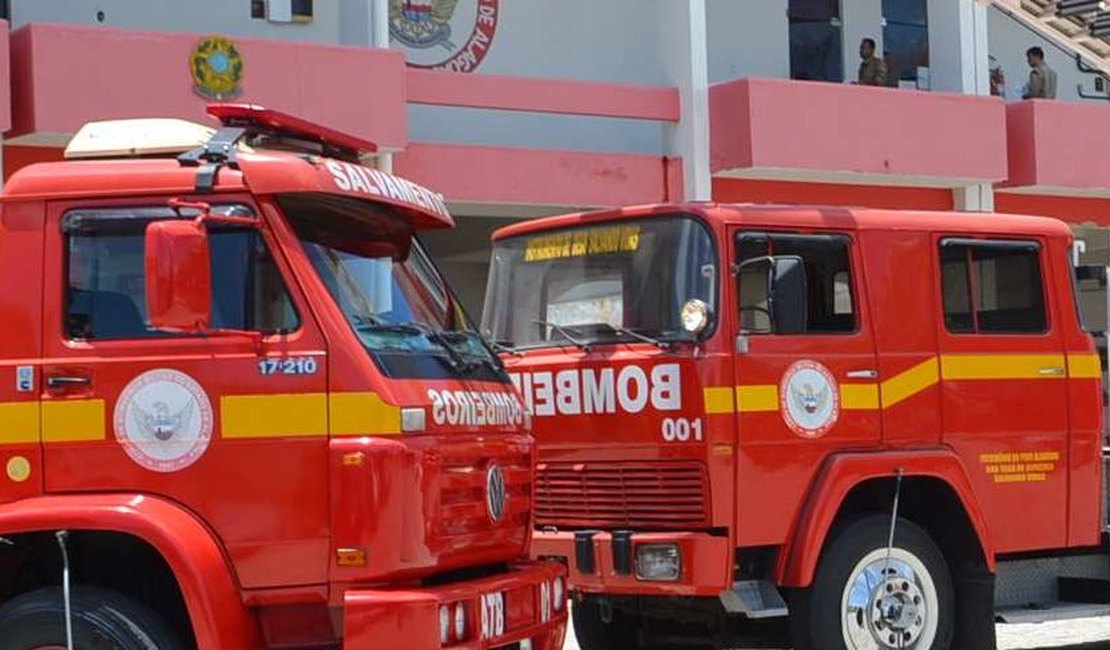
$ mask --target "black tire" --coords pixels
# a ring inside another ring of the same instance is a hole
[[[860,519],[841,528],[828,543],[820,560],[811,588],[797,591],[791,599],[790,629],[795,650],[852,650],[845,641],[842,623],[845,615],[842,611],[842,599],[853,572],[863,560],[876,551],[885,553],[888,544],[890,516],[874,515]],[[942,553],[926,532],[908,520],[898,519],[893,548],[916,557],[932,580],[936,596],[936,628],[932,643],[926,647],[924,634],[916,638],[913,645],[906,645],[907,650],[948,650],[953,636],[955,616],[955,599],[950,571]],[[857,620],[863,620],[862,612]]]
[[[644,647],[640,643],[640,635],[636,618],[631,614],[612,608],[610,623],[605,622],[602,616],[602,609],[596,597],[585,596],[582,600],[575,600],[571,607],[571,617],[577,641],[581,650],[639,650]]]
[[[111,590],[89,586],[76,586],[71,593],[71,605],[74,647],[80,650],[184,650],[185,646],[181,644],[170,628],[160,616],[141,603]],[[58,588],[46,588],[17,596],[0,606],[0,634],[4,650],[28,650],[52,646],[66,647],[65,609],[62,590]]]

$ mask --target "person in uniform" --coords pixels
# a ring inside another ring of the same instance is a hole
[[[860,51],[861,62],[858,75],[858,81],[859,85],[885,86],[887,74],[885,63],[875,54],[876,44],[872,38],[864,38],[860,44]]]
[[[1057,73],[1045,63],[1043,49],[1035,46],[1026,51],[1027,60],[1031,69],[1028,84],[1022,99],[1033,99],[1037,98],[1048,99],[1056,99]]]

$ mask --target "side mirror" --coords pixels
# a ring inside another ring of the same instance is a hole
[[[807,321],[807,298],[805,266],[801,256],[767,256],[748,260],[741,264],[738,270],[741,323],[753,323],[743,328],[750,331],[783,334],[796,334],[805,332]]]
[[[148,320],[152,328],[172,332],[199,333],[208,331],[211,321],[211,273],[208,237],[204,225],[195,220],[168,220],[152,222],[147,227],[145,237],[145,277]]]

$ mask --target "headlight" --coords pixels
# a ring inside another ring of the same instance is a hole
[[[565,601],[564,585],[562,577],[556,577],[553,584],[553,601],[555,612],[561,611],[564,605]]]
[[[681,572],[681,557],[677,544],[645,544],[637,547],[636,556],[636,575],[638,579],[649,581],[675,581],[679,579]]]
[[[454,627],[455,637],[457,641],[461,641],[465,639],[467,630],[466,623],[466,618],[463,603],[456,603],[454,617]]]
[[[451,624],[451,615],[449,609],[446,605],[442,605],[439,609],[439,624],[441,645],[448,646],[450,642]]]
[[[699,334],[709,323],[711,313],[711,309],[708,304],[701,300],[697,299],[691,299],[684,303],[680,311],[680,319],[684,330],[693,334]]]

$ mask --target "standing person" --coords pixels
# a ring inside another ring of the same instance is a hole
[[[1036,98],[1055,99],[1056,95],[1057,77],[1056,72],[1045,63],[1045,56],[1042,48],[1034,46],[1027,50],[1027,60],[1031,69],[1028,84],[1022,99],[1032,99]]]
[[[872,38],[865,38],[861,41],[859,52],[862,60],[860,66],[858,76],[858,83],[862,85],[879,86],[886,85],[887,70],[883,61],[875,55],[876,43]]]

